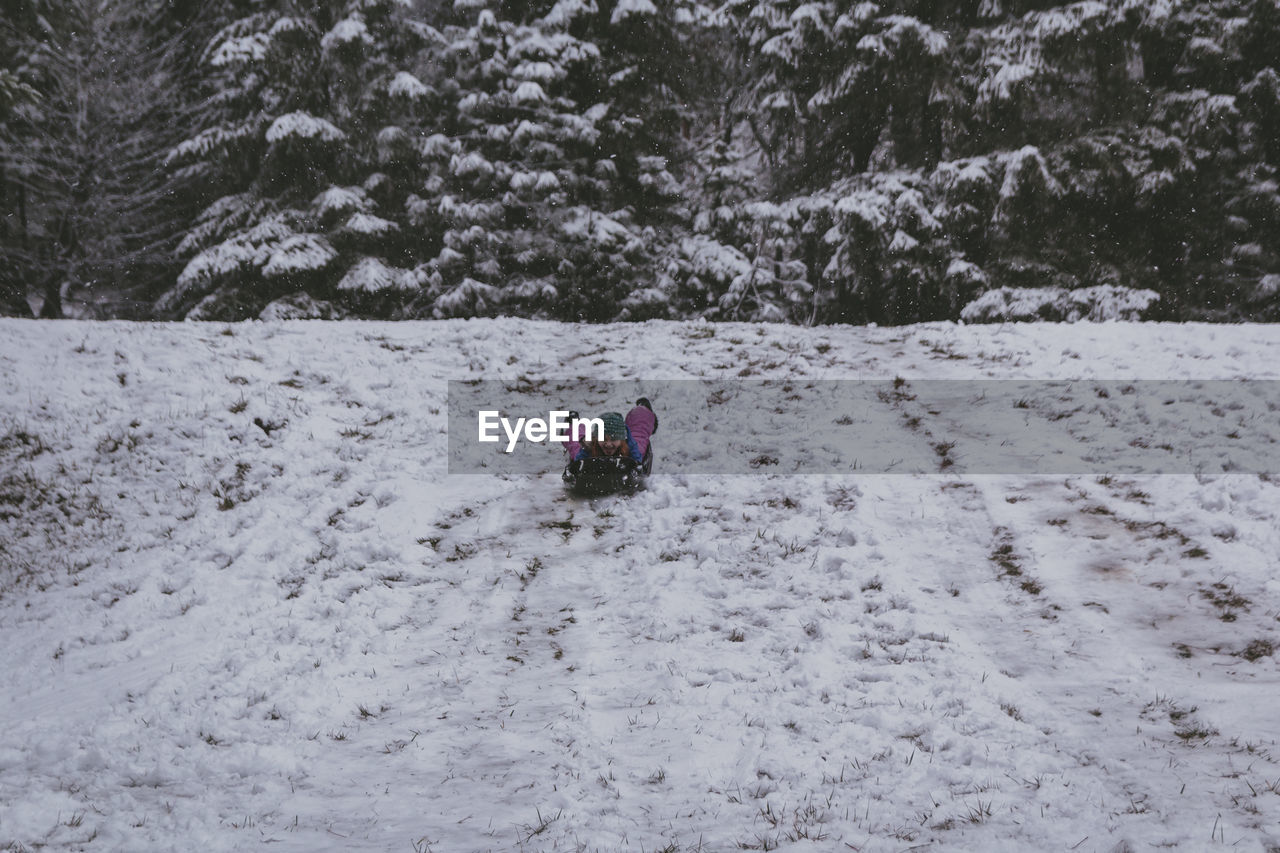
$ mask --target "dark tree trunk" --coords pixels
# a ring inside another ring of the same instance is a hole
[[[43,289],[44,300],[39,313],[39,319],[63,319],[63,314],[61,292],[62,279],[58,274],[51,274],[47,279]]]

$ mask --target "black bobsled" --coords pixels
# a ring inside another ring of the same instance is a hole
[[[641,487],[652,469],[653,454],[651,446],[646,449],[643,461],[637,466],[630,457],[589,457],[570,464],[563,473],[563,480],[572,491],[581,495],[603,495],[618,492],[629,492]]]

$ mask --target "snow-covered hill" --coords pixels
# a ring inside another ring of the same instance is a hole
[[[843,378],[1276,378],[1280,328],[1128,325],[850,329],[663,324],[584,328],[516,321],[380,324],[127,325],[1,321],[0,342],[0,849],[175,850],[859,850],[1276,850],[1280,845],[1279,675],[1273,649],[1280,640],[1280,488],[1268,475],[975,477],[962,475],[692,476],[678,471],[679,448],[657,442],[663,463],[644,492],[589,501],[566,496],[554,471],[537,478],[446,475],[446,380],[586,376],[644,382],[704,376]],[[922,412],[921,442],[948,443],[946,414]]]

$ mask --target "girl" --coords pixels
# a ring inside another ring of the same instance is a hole
[[[624,419],[619,412],[608,412],[601,416],[604,426],[603,439],[580,442],[581,434],[575,434],[568,443],[568,451],[570,455],[570,473],[576,474],[582,459],[594,457],[627,457],[638,466],[642,464],[648,452],[650,437],[656,432],[657,419],[647,399],[642,397]]]

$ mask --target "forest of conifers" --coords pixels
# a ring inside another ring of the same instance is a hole
[[[902,323],[940,319],[999,319],[1020,312],[1055,320],[1079,312],[1183,320],[1280,319],[1280,8],[1275,0],[898,0],[526,0],[4,0],[0,46],[0,313],[18,316],[222,320],[301,317],[405,319],[503,315],[589,321],[694,318],[822,323]]]

